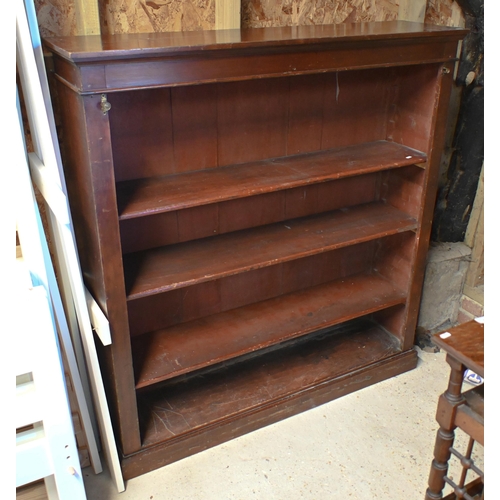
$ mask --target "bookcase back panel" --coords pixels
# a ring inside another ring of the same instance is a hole
[[[316,151],[322,149],[323,120],[324,113],[325,89],[328,79],[327,75],[323,74],[316,75],[305,75],[289,79],[289,124],[287,132],[287,153],[291,155]]]
[[[173,139],[174,160],[172,166],[164,163],[165,173],[178,173],[211,168],[218,166],[217,135],[217,85],[200,85],[191,87],[177,87],[171,89],[173,127]]]
[[[110,128],[113,151],[113,159],[116,181],[145,177],[159,176],[165,174],[165,165],[173,165],[174,156],[172,138],[173,133],[171,97],[171,90],[167,89],[141,90],[130,92],[122,92],[114,94],[108,98],[113,111],[109,113]]]
[[[287,139],[289,79],[284,78],[237,82],[218,84],[217,118],[218,128],[218,164],[223,166],[268,158],[285,156]]]
[[[325,94],[323,106],[324,113],[323,118],[322,149],[326,149],[352,145],[386,138],[387,123],[389,100],[393,91],[395,75],[393,69],[376,69],[368,70],[332,73],[325,75]]]

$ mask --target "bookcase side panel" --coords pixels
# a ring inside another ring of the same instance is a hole
[[[428,155],[428,160],[425,167],[425,175],[418,218],[419,224],[417,231],[417,240],[412,267],[412,275],[406,312],[404,341],[403,348],[409,349],[413,346],[425,269],[425,263],[429,242],[437,190],[439,171],[444,145],[445,128],[452,83],[452,64],[448,63],[439,66],[434,66],[433,70],[437,76],[432,91],[428,92],[429,103],[427,105],[432,111],[431,119],[427,128],[428,134],[427,138],[417,139]]]
[[[398,69],[396,81],[397,85],[397,91],[391,104],[389,124],[387,132],[388,139],[392,140],[423,152],[428,153],[432,137],[432,129],[435,106],[436,93],[439,85],[439,64],[430,64],[417,66],[406,66]]]
[[[114,394],[113,404],[114,408],[114,424],[118,430],[120,446],[125,454],[141,448],[136,397],[133,385],[133,366],[127,314],[118,218],[115,184],[115,177],[109,114],[102,111],[101,96],[89,95],[83,97],[88,141],[89,161],[86,167],[90,170],[96,195],[94,209],[97,215],[97,227],[100,234],[100,243],[104,285],[106,289],[107,306],[107,314],[111,329],[112,345],[102,347],[108,361],[108,368],[113,372],[108,382]]]
[[[105,313],[107,310],[106,291],[104,285],[104,271],[102,265],[100,236],[97,225],[97,215],[95,209],[95,192],[91,174],[88,168],[89,156],[87,145],[87,133],[85,125],[83,99],[65,85],[58,83],[56,87],[59,106],[54,107],[61,125],[58,130],[69,203],[72,216],[80,263],[86,285]]]
[[[109,399],[114,422],[118,431],[122,448],[137,450],[140,446],[135,393],[130,385],[133,375],[124,290],[123,272],[119,240],[119,233],[108,117],[101,112],[100,96],[81,96],[63,85],[59,85],[58,93],[65,105],[60,106],[61,113],[63,162],[83,277],[86,285],[107,316],[111,327],[112,345],[104,348],[106,362],[103,368],[103,379],[111,395]]]

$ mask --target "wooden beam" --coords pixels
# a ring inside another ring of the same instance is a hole
[[[484,285],[484,166],[483,166],[474,203],[466,233],[464,242],[472,249],[471,261],[467,272],[465,285],[469,288],[473,288]]]
[[[241,24],[241,0],[215,0],[215,29],[219,30],[226,29],[239,29]]]
[[[400,0],[399,5],[398,19],[401,20],[417,22],[424,22],[427,0]]]
[[[92,35],[101,34],[100,26],[98,4],[98,0],[75,0],[75,4],[77,28],[77,35]]]

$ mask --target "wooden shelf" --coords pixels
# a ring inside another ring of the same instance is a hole
[[[166,440],[194,432],[201,427],[209,427],[243,414],[257,411],[263,407],[273,407],[293,395],[305,395],[312,387],[320,387],[328,381],[356,371],[401,352],[395,338],[371,322],[362,321],[342,326],[339,330],[308,337],[307,341],[293,343],[289,346],[257,356],[227,368],[187,379],[183,382],[171,381],[138,395],[141,411],[143,447],[152,446]]]
[[[306,217],[260,227],[164,247],[124,256],[125,276],[128,300],[131,300],[260,268],[334,249],[414,229],[418,226],[415,219],[389,205],[379,202],[375,202],[323,214]]]
[[[136,388],[140,388],[248,353],[342,322],[405,302],[405,293],[380,276],[366,274],[346,278],[258,303],[250,305],[133,338],[134,364],[136,372]]]
[[[120,220],[139,217],[276,191],[305,185],[425,162],[428,157],[423,153],[396,143],[385,141],[376,141],[367,143],[324,151],[261,161],[228,167],[217,168],[163,177],[120,182],[117,186],[118,211]]]

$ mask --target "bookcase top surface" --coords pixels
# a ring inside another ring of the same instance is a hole
[[[351,23],[327,25],[314,25],[221,30],[122,34],[51,37],[43,39],[46,48],[66,59],[79,63],[98,61],[155,57],[216,50],[286,47],[314,44],[333,44],[349,42],[415,40],[444,38],[457,40],[462,38],[468,33],[466,29],[402,21],[381,21],[366,23]]]

